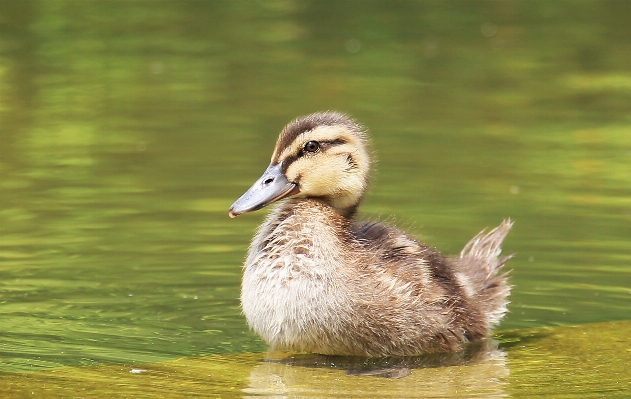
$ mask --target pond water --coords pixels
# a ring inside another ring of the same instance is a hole
[[[473,396],[624,397],[631,388],[631,280],[631,23],[631,3],[616,1],[573,2],[293,1],[152,1],[0,1],[0,390],[12,397],[94,396],[333,396],[348,397]],[[510,312],[498,329],[499,348],[473,364],[413,370],[410,376],[395,380],[364,376],[348,377],[339,368],[290,366],[277,362],[262,362],[267,346],[248,330],[239,308],[240,269],[251,237],[267,210],[229,219],[226,209],[265,170],[279,130],[294,117],[329,109],[347,112],[369,128],[377,164],[360,217],[390,220],[446,253],[456,253],[477,232],[510,217],[516,225],[504,244],[505,253],[517,253],[510,262],[512,289]]]

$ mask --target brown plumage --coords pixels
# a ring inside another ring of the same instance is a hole
[[[339,355],[382,356],[408,356],[431,352],[460,350],[465,343],[486,337],[504,315],[510,288],[500,269],[509,257],[499,258],[500,246],[512,224],[509,220],[487,233],[481,232],[469,242],[458,257],[446,257],[396,228],[379,223],[355,221],[354,216],[366,189],[370,166],[364,128],[341,113],[326,112],[313,114],[290,123],[282,130],[272,157],[272,162],[264,174],[230,209],[231,217],[257,209],[282,198],[287,198],[267,218],[254,238],[245,264],[242,288],[242,307],[249,324],[273,349]]]

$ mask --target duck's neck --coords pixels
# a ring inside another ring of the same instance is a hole
[[[361,198],[339,197],[338,198],[326,199],[322,200],[339,214],[344,217],[348,219],[354,218],[357,212]]]
[[[297,198],[293,197],[280,204],[269,216],[269,220],[273,220],[277,223],[283,223],[286,219],[291,218],[292,230],[296,231],[296,227],[300,226],[310,226],[320,223],[331,228],[345,230],[353,221],[357,209],[357,205],[349,206],[345,208],[341,208],[334,206],[331,202],[324,198],[315,197],[303,198]],[[307,227],[308,231],[312,227]]]

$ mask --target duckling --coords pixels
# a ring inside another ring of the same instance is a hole
[[[425,353],[458,351],[467,343],[485,338],[506,312],[510,287],[500,269],[511,256],[499,257],[501,244],[513,223],[508,219],[491,231],[478,233],[464,248],[459,256],[447,257],[396,228],[382,223],[356,221],[357,209],[366,191],[371,163],[367,147],[367,129],[344,114],[330,111],[311,114],[290,122],[280,133],[267,170],[229,209],[230,217],[257,210],[284,198],[264,221],[253,239],[244,266],[241,300],[243,312],[250,327],[275,350],[324,354],[375,357],[420,355]]]

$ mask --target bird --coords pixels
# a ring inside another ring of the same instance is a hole
[[[395,227],[378,221],[362,221],[357,218],[358,208],[367,190],[371,166],[367,129],[346,114],[334,111],[324,111],[297,118],[283,128],[277,140],[269,165],[263,174],[229,209],[230,218],[279,202],[258,229],[250,245],[243,269],[241,292],[242,311],[251,329],[267,342],[272,350],[329,355],[375,357],[400,356],[418,356],[429,353],[460,351],[469,343],[486,339],[507,311],[508,297],[511,288],[502,267],[511,256],[501,256],[501,244],[514,223],[509,218],[490,231],[482,231],[466,244],[458,256],[447,256]]]

